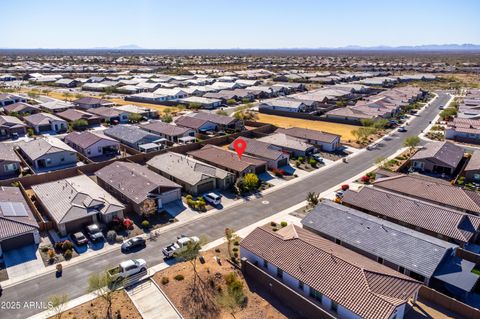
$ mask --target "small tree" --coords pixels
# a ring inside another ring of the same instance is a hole
[[[85,129],[88,125],[88,121],[84,119],[78,119],[76,120],[71,122],[71,126],[73,130],[81,130]]]
[[[234,99],[229,99],[226,101],[227,105],[231,105],[236,104],[236,100]]]
[[[129,122],[134,123],[139,123],[142,119],[143,118],[140,114],[132,113],[128,115],[128,118]]]
[[[233,229],[229,228],[225,228],[225,237],[227,241],[227,246],[228,252],[230,259],[232,256],[232,242],[235,241],[238,236],[235,233]]]
[[[188,262],[191,264],[194,275],[192,290],[194,292],[196,292],[197,286],[197,279],[201,282],[197,269],[197,261],[202,245],[207,241],[204,239],[200,239],[199,241],[195,241],[191,240],[180,250],[175,252],[174,255],[175,258],[181,261]]]
[[[228,113],[226,111],[222,110],[217,110],[216,113],[217,115],[221,115],[228,116]]]
[[[412,150],[417,146],[418,146],[420,142],[420,138],[417,136],[410,136],[406,138],[403,144],[405,147],[409,147],[411,151]]]
[[[69,298],[67,294],[62,294],[64,295],[55,295],[51,296],[48,300],[49,306],[53,313],[56,318],[60,319],[62,315],[62,313],[65,307],[69,300]]]
[[[172,115],[170,113],[166,113],[161,116],[161,120],[166,123],[171,123],[173,120]]]
[[[196,110],[200,109],[202,105],[199,103],[189,103],[188,108],[191,109]]]
[[[227,291],[218,295],[217,302],[219,306],[229,311],[233,318],[237,318],[234,315],[246,305],[247,299],[244,292],[244,285],[242,281],[238,278],[236,274],[232,272],[224,277],[227,284]]]
[[[319,204],[320,194],[316,194],[315,192],[310,192],[307,194],[307,198],[306,198],[308,203],[308,207],[314,207]]]
[[[106,319],[112,319],[112,302],[114,290],[109,289],[113,283],[110,276],[105,272],[100,273],[95,273],[91,275],[88,279],[88,284],[87,293],[94,293],[98,297],[102,298],[107,304],[107,308]]]
[[[243,178],[243,186],[246,191],[252,191],[257,189],[259,185],[259,180],[257,175],[253,173],[247,173]]]
[[[360,120],[360,121],[362,125],[362,126],[366,127],[370,127],[373,126],[374,122],[373,119],[367,118],[363,119]]]
[[[156,213],[157,209],[157,207],[154,199],[150,198],[148,198],[144,200],[140,206],[140,213],[144,218],[148,218]]]

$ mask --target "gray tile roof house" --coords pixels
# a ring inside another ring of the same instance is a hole
[[[54,115],[49,113],[42,112],[31,115],[27,116],[23,118],[26,123],[35,130],[35,132],[39,134],[45,132],[51,131],[60,132],[66,131],[68,127],[68,122]]]
[[[315,148],[314,146],[306,142],[302,139],[290,136],[286,134],[282,133],[275,133],[264,137],[258,138],[258,140],[267,143],[280,147],[284,151],[289,153],[295,156],[305,156],[309,154],[314,152]]]
[[[240,128],[242,122],[238,120],[233,117],[206,112],[197,112],[199,113],[194,113],[192,116],[199,119],[206,120],[215,124],[218,125],[219,129],[231,129]]]
[[[160,137],[162,136],[148,132],[136,126],[120,124],[107,129],[103,133],[107,136],[114,138],[126,145],[133,148],[138,150],[140,145],[145,144],[151,143],[162,138]]]
[[[65,143],[85,156],[91,158],[98,156],[107,155],[114,155],[118,154],[120,147],[120,142],[112,138],[102,134],[94,132],[88,131],[84,131],[82,132],[73,132],[66,135],[64,139]]]
[[[51,137],[46,137],[42,138],[38,138],[27,142],[21,141],[16,146],[23,157],[33,168],[38,170],[59,168],[63,166],[74,165],[78,162],[76,151],[66,144],[57,138]]]
[[[140,128],[144,130],[158,135],[167,139],[172,142],[178,142],[179,138],[187,136],[195,136],[195,131],[190,128],[179,126],[174,125],[162,122],[163,121],[151,121],[150,123],[144,124],[139,125]]]
[[[170,180],[156,173],[144,166],[134,163],[117,161],[95,172],[99,185],[124,202],[128,203],[136,213],[141,214],[143,205],[147,204],[149,200],[153,200],[157,210],[161,209],[164,205],[181,198],[181,186]]]
[[[319,204],[301,221],[304,228],[347,247],[354,247],[356,251],[377,261],[381,259],[383,264],[408,275],[413,272],[424,277],[426,285],[442,261],[449,258],[459,246],[385,220],[333,202],[326,200]]]
[[[58,112],[65,111],[65,110],[73,108],[75,106],[71,103],[58,100],[54,100],[54,101],[45,102],[38,105],[40,109],[42,109],[46,111],[55,112],[53,113]]]
[[[411,157],[412,167],[418,170],[438,173],[453,174],[463,157],[465,149],[450,142],[446,141],[444,142],[433,142],[426,144],[424,149],[419,150],[416,154]]]
[[[348,206],[376,216],[381,216],[391,221],[417,230],[424,233],[462,245],[471,241],[478,237],[480,222],[480,217],[442,207],[437,205],[431,204],[386,191],[371,187],[364,187],[357,191],[348,190],[344,194],[342,203]]]
[[[406,175],[401,174],[395,176],[380,178],[374,182],[374,187],[419,199],[453,209],[473,214],[480,215],[480,195],[478,192],[464,189],[452,185],[448,182],[438,179],[429,178],[419,175],[410,174]]]
[[[285,134],[294,137],[302,139],[306,142],[310,144],[321,146],[322,150],[329,151],[333,151],[337,150],[340,146],[340,135],[328,133],[320,131],[303,128],[295,127],[289,128],[279,128],[274,132]]]
[[[95,183],[92,179],[85,175],[81,175],[73,177],[31,186],[37,199],[41,204],[62,235],[77,231],[92,223],[108,223],[116,216],[122,218],[124,207],[120,202]]]
[[[88,112],[99,116],[104,120],[108,122],[111,122],[116,121],[120,123],[124,123],[128,122],[128,113],[111,107],[105,107],[101,106],[103,107],[94,108],[90,108],[86,110]]]
[[[155,156],[146,164],[154,171],[166,177],[183,186],[186,192],[196,195],[218,188],[225,189],[233,185],[235,178],[234,174],[184,155],[171,152]]]
[[[269,168],[277,168],[288,165],[289,161],[289,154],[282,152],[280,147],[254,139],[243,137],[242,138],[246,143],[246,148],[244,153],[261,159],[267,161]],[[237,137],[229,146],[229,150],[234,150],[234,146],[238,139]]]
[[[368,258],[299,227],[291,224],[275,232],[268,227],[256,228],[240,242],[240,255],[255,266],[262,269],[272,276],[271,280],[278,280],[290,287],[294,292],[307,298],[326,310],[336,311],[339,318],[393,319],[396,314],[404,312],[408,300],[416,295],[420,289],[421,283],[395,271]],[[282,301],[288,303],[288,298],[284,297]]]
[[[113,102],[106,100],[94,97],[83,97],[72,102],[79,107],[84,109],[101,107],[102,106],[110,106],[114,104]]]
[[[7,114],[14,113],[22,114],[23,115],[29,113],[27,114],[32,114],[40,112],[40,111],[37,105],[31,105],[26,103],[20,102],[12,104],[11,104],[4,107],[4,109]]]
[[[214,123],[208,120],[203,119],[194,117],[192,116],[182,116],[175,120],[175,124],[179,126],[190,128],[196,131],[196,132],[203,131],[213,130],[213,131],[217,130],[218,126]]]
[[[39,226],[19,187],[10,187],[2,186],[0,189],[0,256],[2,255],[2,251],[6,251],[12,249],[19,248],[25,245],[39,243]]]
[[[17,117],[5,115],[0,115],[0,139],[8,138],[12,136],[12,134],[24,135],[26,132],[27,125],[24,123],[19,119]]]
[[[21,161],[15,152],[13,143],[0,143],[0,178],[6,178],[11,177],[18,176]]]
[[[480,181],[480,152],[479,150],[475,150],[471,156],[464,170],[464,174],[466,182],[472,182],[479,183]]]

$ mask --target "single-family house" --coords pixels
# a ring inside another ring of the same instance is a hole
[[[406,311],[408,302],[416,299],[421,283],[409,277],[368,258],[299,227],[294,225],[289,225],[274,232],[268,227],[260,227],[255,229],[240,242],[240,254],[244,271],[248,273],[250,268],[255,267],[252,271],[274,285],[277,280],[290,288],[289,296],[298,295],[313,302],[319,308],[312,309],[311,307],[298,309],[299,313],[310,311],[302,316],[308,318],[328,318],[332,317],[344,319],[349,318],[382,319],[403,319]],[[289,303],[289,298],[280,296],[282,302]]]
[[[180,138],[187,137],[195,137],[195,132],[193,129],[185,127],[170,124],[159,121],[152,121],[146,124],[141,124],[139,127],[144,130],[158,135],[174,143],[178,143]]]
[[[188,155],[189,155],[196,159],[206,163],[220,168],[233,173],[238,177],[242,176],[248,173],[260,174],[266,171],[267,161],[250,156],[244,154],[240,159],[236,153],[213,145],[204,145],[201,149],[189,152]]]
[[[73,121],[83,120],[87,121],[87,126],[101,125],[102,118],[94,114],[89,113],[81,110],[74,109],[70,109],[56,114],[59,117],[69,122],[75,122]]]
[[[128,118],[129,113],[125,112],[126,111],[121,111],[111,107],[99,107],[97,108],[93,108],[87,109],[87,112],[98,116],[104,120],[105,122],[114,124],[115,123],[127,123],[129,119]]]
[[[215,124],[218,130],[224,131],[227,130],[235,130],[237,131],[242,130],[243,126],[242,121],[230,116],[216,114],[208,112],[204,112],[200,111],[201,112],[193,113],[191,116],[195,118],[205,120]]]
[[[15,153],[14,148],[14,144],[10,143],[0,143],[0,179],[3,179],[18,176],[21,166],[20,167],[21,161],[17,154]]]
[[[19,187],[14,187],[2,186],[0,189],[0,257],[5,252],[12,250],[21,248],[30,245],[36,245],[40,243],[39,226],[23,194]]]
[[[177,101],[181,104],[188,105],[201,105],[199,106],[205,109],[214,109],[220,107],[222,104],[222,100],[218,99],[210,98],[195,96],[191,96],[189,97],[180,99]]]
[[[18,136],[25,135],[27,126],[21,120],[16,117],[7,115],[0,115],[0,139],[7,139],[15,135]]]
[[[38,105],[39,108],[44,111],[52,113],[56,113],[66,111],[66,110],[74,108],[74,106],[72,103],[58,100],[52,100],[54,101],[45,102]]]
[[[115,139],[128,146],[134,149],[139,150],[141,145],[146,144],[153,143],[158,140],[162,138],[160,135],[154,134],[146,131],[136,126],[121,124],[107,129],[103,132],[105,135]]]
[[[38,106],[20,102],[8,105],[3,108],[6,114],[8,115],[17,114],[23,116],[34,114],[40,112]]]
[[[96,108],[104,106],[110,106],[114,105],[114,103],[110,101],[107,100],[94,97],[83,97],[72,102],[78,107],[86,110],[92,108]]]
[[[293,112],[305,112],[309,111],[307,105],[301,101],[296,99],[290,98],[277,98],[263,101],[259,106],[259,111],[268,110],[276,111]]]
[[[287,129],[281,128],[277,129],[276,132],[286,134],[286,135],[301,139],[310,144],[318,146],[324,151],[332,152],[337,150],[341,147],[340,140],[341,136],[336,134],[328,133],[320,131],[303,128],[296,127],[286,128]]]
[[[54,222],[56,228],[62,236],[82,230],[87,226],[91,224],[109,223],[114,217],[123,218],[123,213],[125,206],[94,182],[92,179],[85,175],[77,176],[41,184],[33,185],[32,189],[35,194],[35,198],[46,213],[50,220]]]
[[[66,135],[64,139],[65,143],[71,147],[78,152],[89,158],[94,158],[100,156],[110,156],[119,154],[120,146],[120,142],[112,138],[97,132],[83,131],[85,132],[73,132]]]
[[[76,87],[79,83],[77,80],[65,78],[63,78],[54,82],[55,85],[58,86],[63,87],[72,88]]]
[[[266,161],[268,168],[275,169],[288,165],[289,161],[289,157],[288,153],[282,152],[281,148],[277,146],[254,139],[243,137],[242,138],[246,143],[246,147],[243,153]],[[234,146],[239,138],[237,138],[229,145],[229,149],[234,150]]]
[[[181,198],[181,186],[170,180],[156,173],[144,166],[134,163],[117,161],[95,172],[99,185],[128,205],[130,209],[140,214],[156,212],[163,208],[166,204],[173,202]]]
[[[270,135],[256,139],[259,141],[271,144],[276,146],[280,148],[282,152],[285,152],[293,156],[297,157],[301,156],[303,157],[311,155],[315,152],[315,147],[302,139],[298,138],[282,133],[275,133]]]
[[[442,173],[448,175],[453,174],[457,168],[464,155],[464,149],[450,142],[447,141],[443,142],[432,142],[425,145],[423,149],[420,150],[411,157],[411,165],[415,170],[436,173]]]
[[[178,126],[184,127],[192,129],[197,133],[204,133],[208,131],[216,131],[219,127],[214,123],[208,120],[203,119],[190,116],[186,115],[188,116],[181,116],[175,120],[175,124]]]
[[[21,102],[25,103],[27,102],[26,98],[16,95],[8,93],[4,94],[0,94],[0,106],[4,107],[5,106],[12,104]]]
[[[136,114],[134,115],[139,115],[143,118],[146,119],[153,118],[157,118],[158,116],[158,112],[149,108],[137,106],[135,105],[130,104],[126,105],[116,106],[113,108],[116,109],[123,113],[123,112],[128,114],[129,115]]]
[[[21,141],[16,146],[19,152],[28,164],[34,169],[39,171],[44,170],[53,170],[68,166],[74,166],[78,162],[76,151],[56,137],[45,137],[43,138],[38,138],[27,142]]]
[[[163,154],[155,156],[147,162],[148,167],[152,170],[160,174],[182,186],[185,191],[193,195],[197,195],[217,189],[228,189],[235,183],[235,175],[224,170],[202,162],[188,156],[171,152],[168,152]]]
[[[67,131],[68,127],[68,122],[54,115],[49,113],[42,112],[27,116],[22,119],[26,122],[28,126],[32,127],[37,134],[41,134],[46,132],[50,132],[61,133]]]

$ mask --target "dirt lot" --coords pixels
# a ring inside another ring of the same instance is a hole
[[[250,288],[239,270],[226,261],[226,244],[219,247],[220,254],[212,250],[201,254],[205,257],[205,264],[201,264],[197,261],[197,269],[200,277],[203,282],[201,292],[202,297],[206,302],[202,308],[202,302],[193,300],[191,287],[193,282],[193,273],[191,264],[187,262],[179,263],[155,274],[154,279],[164,291],[186,319],[194,318],[217,319],[229,319],[233,317],[229,312],[219,307],[216,300],[219,290],[226,291],[227,289],[224,278],[225,275],[234,272],[243,283],[245,293],[248,299],[247,304],[244,308],[235,313],[235,318],[240,319],[260,318],[267,319],[295,318],[295,314],[287,309],[282,309],[281,303],[270,297],[252,292]],[[184,279],[180,281],[173,279],[177,275],[183,275]],[[167,284],[162,284],[162,277],[168,277],[169,281]],[[214,255],[221,258],[221,266],[214,259]],[[276,307],[272,306],[273,303]]]
[[[62,313],[61,318],[63,319],[86,318],[105,318],[106,314],[106,303],[102,298],[97,298],[93,300],[66,311]],[[121,290],[114,293],[112,305],[112,312],[114,316],[117,312],[121,313],[119,318],[126,319],[142,319],[142,317],[124,290]],[[52,316],[51,318],[56,318]]]
[[[305,128],[322,131],[341,135],[343,140],[354,140],[355,138],[351,133],[351,131],[358,128],[358,126],[336,123],[320,121],[316,121],[293,118],[258,113],[258,121],[260,122],[272,124],[283,128],[294,127],[292,126],[298,127]]]
[[[162,112],[167,109],[171,110],[173,112],[177,112],[178,110],[176,107],[172,106],[168,106],[160,105],[145,103],[128,101],[118,98],[109,99],[109,100],[116,103],[120,105],[125,105],[130,104],[148,108],[156,110]]]

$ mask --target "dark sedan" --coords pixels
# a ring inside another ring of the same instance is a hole
[[[127,252],[135,249],[140,248],[146,247],[146,240],[140,237],[135,237],[130,239],[129,239],[122,244],[121,248],[122,252]]]

